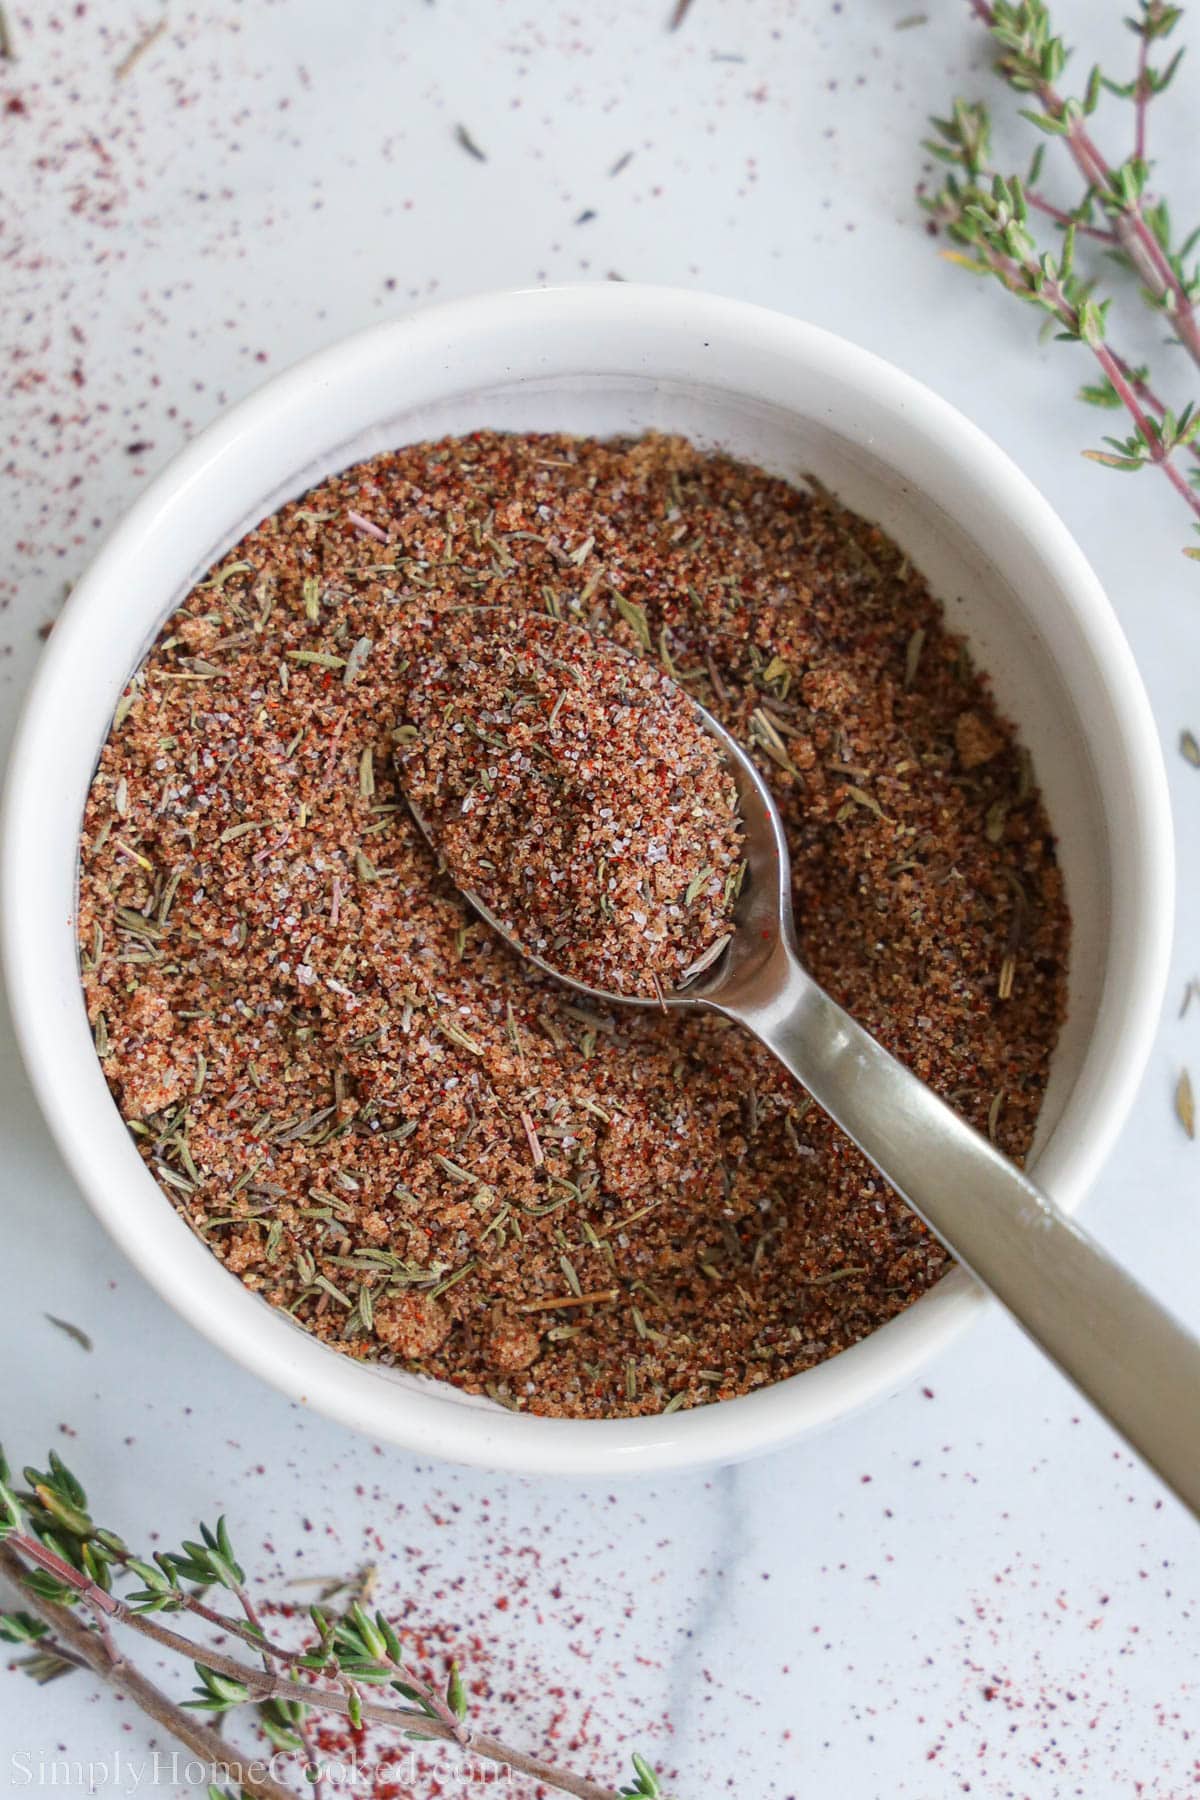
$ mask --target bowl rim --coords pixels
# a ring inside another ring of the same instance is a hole
[[[1133,656],[1098,580],[1062,521],[1004,451],[938,394],[876,355],[823,329],[763,307],[684,289],[596,282],[577,286],[507,290],[434,304],[351,335],[299,361],[229,408],[175,456],[116,525],[77,584],[35,669],[14,736],[0,812],[0,953],[21,1053],[50,1132],[88,1203],[127,1256],[175,1310],[237,1361],[295,1400],[375,1438],[479,1466],[533,1474],[604,1475],[656,1472],[733,1461],[780,1446],[901,1386],[979,1314],[985,1299],[960,1271],[861,1343],[814,1368],[741,1398],[664,1417],[610,1421],[548,1420],[472,1404],[440,1387],[408,1388],[321,1345],[253,1295],[183,1225],[147,1171],[146,1187],[211,1269],[212,1280],[172,1236],[176,1255],[164,1255],[138,1226],[151,1202],[99,1170],[71,1109],[59,1033],[38,1002],[39,987],[62,953],[62,934],[46,927],[36,882],[26,876],[36,861],[45,796],[31,776],[71,695],[71,673],[86,622],[119,594],[122,570],[165,509],[187,506],[192,490],[215,476],[225,455],[266,429],[278,412],[380,358],[438,356],[465,338],[485,338],[501,319],[534,335],[547,323],[579,330],[578,372],[593,366],[588,330],[673,325],[731,344],[749,341],[793,363],[832,373],[959,458],[1013,520],[1041,563],[1053,574],[1101,675],[1122,737],[1129,810],[1142,826],[1138,855],[1113,845],[1111,860],[1124,856],[1138,928],[1124,948],[1115,1040],[1090,1097],[1087,1139],[1054,1156],[1054,1193],[1072,1211],[1100,1166],[1134,1098],[1158,1023],[1170,955],[1173,908],[1173,848],[1166,776],[1157,729]],[[73,921],[64,921],[74,958]]]

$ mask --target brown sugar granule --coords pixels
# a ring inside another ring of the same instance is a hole
[[[492,1368],[503,1374],[511,1374],[526,1368],[537,1358],[541,1349],[541,1337],[534,1325],[499,1306],[488,1317],[483,1329],[482,1340],[483,1354]]]
[[[371,1309],[373,1329],[379,1341],[406,1360],[415,1361],[432,1354],[443,1344],[450,1330],[450,1320],[437,1301],[418,1291],[408,1290],[382,1301]]]
[[[492,607],[413,617],[409,628],[418,644],[428,631],[429,647],[416,650],[399,677],[404,697],[397,758],[402,785],[458,886],[477,897],[514,942],[558,970],[598,990],[645,997],[679,988],[728,941],[739,879],[742,838],[736,790],[720,747],[662,667],[577,627]]]
[[[1006,740],[1003,732],[976,711],[969,711],[961,714],[955,723],[955,741],[961,767],[968,772],[986,763],[1004,749]]]
[[[260,523],[184,600],[124,692],[93,783],[83,825],[79,927],[83,986],[102,1064],[143,1157],[173,1204],[246,1284],[337,1350],[419,1369],[517,1408],[586,1418],[651,1412],[743,1393],[822,1361],[871,1332],[935,1282],[948,1259],[908,1209],[765,1050],[721,1019],[592,1005],[518,960],[463,901],[413,823],[395,777],[398,671],[415,654],[410,615],[482,606],[578,624],[658,664],[752,749],[778,800],[791,845],[800,951],[817,978],[873,1032],[1012,1156],[1029,1147],[1063,1010],[1069,926],[1051,834],[1025,758],[921,577],[881,531],[815,493],[671,438],[613,441],[487,434],[408,447],[350,468]]]

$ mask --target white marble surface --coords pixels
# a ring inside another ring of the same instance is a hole
[[[1200,1327],[1197,1154],[1171,1115],[1170,1092],[1182,1061],[1200,1070],[1200,1010],[1175,1018],[1185,979],[1200,971],[1200,775],[1176,753],[1181,726],[1200,728],[1200,572],[1179,557],[1185,519],[1163,482],[1106,475],[1077,456],[1097,420],[1071,404],[1083,353],[1035,344],[1033,317],[940,264],[912,200],[923,115],[991,82],[964,6],[931,3],[932,22],[896,31],[914,0],[831,5],[825,0],[697,0],[678,34],[664,30],[668,1],[597,0],[585,7],[510,0],[171,1],[167,29],[122,80],[113,71],[157,15],[150,0],[7,2],[20,62],[0,66],[0,446],[5,550],[0,565],[0,704],[7,736],[47,622],[99,534],[188,435],[273,368],[412,301],[506,284],[622,277],[709,287],[792,310],[878,349],[954,400],[1010,450],[1059,508],[1098,566],[1135,646],[1162,727],[1179,826],[1181,921],[1169,1004],[1139,1104],[1085,1217],[1149,1284]],[[500,1693],[485,1708],[531,1745],[556,1718],[586,1741],[573,1758],[613,1780],[631,1743],[672,1772],[674,1791],[871,1800],[885,1796],[1180,1797],[1200,1780],[1196,1530],[996,1313],[896,1400],[771,1460],[709,1476],[607,1490],[496,1479],[387,1452],[288,1406],[179,1324],[110,1246],[60,1169],[7,1036],[0,1045],[4,1261],[2,1437],[19,1463],[55,1445],[71,1457],[114,1526],[178,1534],[223,1508],[266,1586],[378,1559],[385,1591],[489,1647],[466,1655]],[[0,1789],[56,1755],[98,1762],[92,1786],[113,1793],[112,1755],[137,1758],[150,1740],[129,1707],[78,1677],[43,1691],[0,1674]],[[1195,68],[1155,127],[1173,193],[1195,205]],[[1108,9],[1085,29],[1120,58],[1132,49]],[[79,1322],[96,1340],[89,1356],[45,1321],[47,1310]],[[463,122],[489,157],[475,162],[453,141]],[[1072,31],[1095,9],[1067,0],[1057,10]],[[1115,103],[1098,122],[1107,137],[1129,129]],[[1157,335],[1149,317],[1132,328],[1135,353]],[[1181,396],[1194,384],[1165,351]]]

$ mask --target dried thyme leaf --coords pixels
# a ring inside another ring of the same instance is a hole
[[[1176,1114],[1188,1138],[1194,1140],[1196,1121],[1194,1091],[1188,1070],[1184,1067],[1179,1076],[1175,1092],[1175,1108]]]
[[[716,963],[732,939],[732,933],[727,933],[716,940],[712,945],[681,972],[679,979],[680,986],[686,985]]]
[[[145,672],[139,669],[133,676],[121,694],[114,712],[113,721],[113,731],[117,730],[125,721],[135,701],[140,695],[145,683]]]
[[[312,1284],[328,1294],[338,1303],[350,1311],[355,1304],[327,1277],[322,1273],[315,1275]]]
[[[799,779],[799,772],[788,753],[785,741],[766,708],[758,707],[751,713],[750,728],[751,741],[756,744],[782,769]]]
[[[715,871],[712,865],[708,865],[699,871],[688,884],[684,895],[685,905],[691,906],[712,879]]]
[[[992,1143],[997,1143],[997,1133],[1000,1117],[1006,1101],[1006,1092],[1001,1088],[994,1095],[989,1108],[987,1123],[987,1134]]]
[[[444,1020],[438,1020],[439,1027],[445,1036],[457,1045],[475,1056],[482,1057],[485,1053],[484,1047],[463,1030],[456,1022]]]
[[[1192,731],[1186,729],[1181,732],[1179,747],[1183,757],[1192,767],[1200,767],[1200,743]]]
[[[366,635],[356,640],[345,663],[343,678],[343,687],[351,688],[362,673],[373,647],[373,640]]]
[[[629,600],[614,587],[612,593],[619,614],[633,629],[643,649],[648,652],[652,652],[653,646],[650,628],[645,608],[638,603]]]
[[[429,1295],[430,1299],[438,1299],[468,1275],[477,1267],[478,1259],[472,1259],[450,1275],[441,1281],[431,1290]]]
[[[358,1291],[357,1305],[359,1315],[364,1331],[371,1333],[374,1328],[374,1314],[373,1303],[370,1288],[364,1284]]]
[[[69,1321],[46,1312],[43,1316],[53,1325],[76,1343],[86,1352],[91,1352],[94,1348],[93,1341],[89,1335],[78,1326]]]
[[[253,566],[249,561],[237,561],[223,567],[197,586],[197,591],[212,590],[220,592],[234,575],[243,573],[252,572]]]
[[[160,18],[137,40],[118,65],[114,72],[114,80],[119,81],[126,79],[142,58],[167,30],[167,22],[165,18]]]
[[[488,160],[485,152],[481,149],[465,126],[460,123],[455,126],[454,137],[459,146],[472,158],[480,162],[484,162]]]
[[[1005,1002],[1011,997],[1014,985],[1016,966],[1016,959],[1012,953],[1008,953],[1002,960],[997,986],[997,998]]]
[[[183,868],[179,867],[173,870],[168,878],[159,904],[157,917],[160,926],[165,927],[167,923],[176,894],[184,873]]]
[[[292,660],[302,664],[317,666],[330,671],[343,670],[346,666],[346,660],[331,653],[288,649],[285,654]]]
[[[470,1170],[455,1162],[448,1157],[440,1153],[435,1153],[434,1159],[452,1179],[459,1183],[474,1185],[478,1179]]]
[[[985,820],[984,834],[988,842],[997,845],[1004,840],[1010,804],[1004,798],[994,802],[988,809]]]
[[[919,626],[911,634],[906,649],[904,679],[904,688],[909,691],[914,685],[927,634],[925,628]]]
[[[870,811],[881,820],[886,818],[884,811],[877,800],[863,789],[853,785],[846,785],[846,792],[850,800],[855,804]]]

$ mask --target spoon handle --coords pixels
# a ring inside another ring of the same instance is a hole
[[[1106,1417],[1198,1518],[1200,1514],[1200,1342],[1166,1311],[1024,1174],[882,1047],[816,984],[786,950],[787,972],[771,997],[728,1009],[766,1043],[956,1257],[1002,1302],[1032,1338]]]

